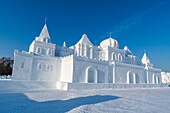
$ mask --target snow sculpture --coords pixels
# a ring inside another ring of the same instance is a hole
[[[46,24],[45,24],[39,36],[35,38],[35,39],[31,44],[29,48],[29,52],[20,52],[16,50],[14,52],[14,62],[15,60],[13,71],[13,80],[18,80],[23,81],[21,80],[32,81],[52,81],[58,83],[57,87],[68,87],[66,86],[62,86],[62,84],[69,83],[87,83],[120,84],[161,84],[161,69],[154,68],[145,52],[141,62],[136,55],[135,57],[126,45],[123,50],[119,48],[119,44],[116,40],[111,37],[101,42],[99,46],[93,45],[90,41],[86,34],[83,34],[82,38],[75,45],[68,48],[64,41],[63,46],[56,46],[55,44],[51,43],[51,39]]]

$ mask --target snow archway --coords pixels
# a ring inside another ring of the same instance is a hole
[[[129,84],[133,83],[134,85],[136,82],[136,74],[129,71],[127,74],[127,83]]]
[[[97,70],[96,69],[92,67],[88,67],[86,70],[86,79],[87,83],[97,83]]]
[[[152,80],[153,84],[158,84],[159,82],[159,77],[157,75],[153,74]]]

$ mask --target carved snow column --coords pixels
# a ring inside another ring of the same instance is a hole
[[[84,44],[84,57],[87,57],[87,46],[88,45]]]
[[[93,59],[93,47],[90,47],[90,59]]]
[[[76,48],[77,52],[77,56],[79,56],[80,52],[80,49],[79,44]]]
[[[75,46],[73,46],[73,54],[76,55],[77,55],[77,50]]]
[[[83,55],[82,54],[82,46],[83,45],[79,44],[79,56]]]
[[[135,55],[133,60],[134,64],[133,62],[134,66],[136,63],[136,58]]]

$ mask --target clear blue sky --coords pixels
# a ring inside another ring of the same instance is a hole
[[[28,50],[29,46],[36,36],[39,36],[41,30],[44,25],[45,17],[47,17],[47,25],[53,43],[57,45],[62,45],[65,40],[67,46],[71,46],[75,44],[81,37],[83,33],[87,34],[92,43],[99,45],[101,41],[109,37],[109,32],[113,32],[112,37],[118,41],[121,49],[125,46],[128,46],[135,56],[138,56],[140,60],[145,50],[152,63],[157,67],[162,69],[165,71],[170,71],[170,0],[103,0],[19,0],[1,0],[0,5],[0,57],[6,56],[7,57],[13,57],[14,49],[23,50]]]

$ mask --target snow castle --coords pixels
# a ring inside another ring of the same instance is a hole
[[[49,87],[66,90],[71,89],[80,89],[111,88],[116,88],[139,87],[152,87],[161,85],[161,69],[154,68],[145,52],[141,61],[136,55],[135,57],[126,45],[123,50],[119,48],[119,44],[116,40],[111,37],[101,42],[99,46],[93,45],[88,38],[85,33],[75,46],[67,47],[65,41],[63,46],[58,46],[52,43],[46,24],[45,24],[40,34],[31,44],[29,48],[29,52],[24,51],[20,52],[17,50],[14,51],[14,62],[13,71],[12,75],[13,77],[12,81],[19,81],[28,82],[31,84],[39,84],[44,83]]]

